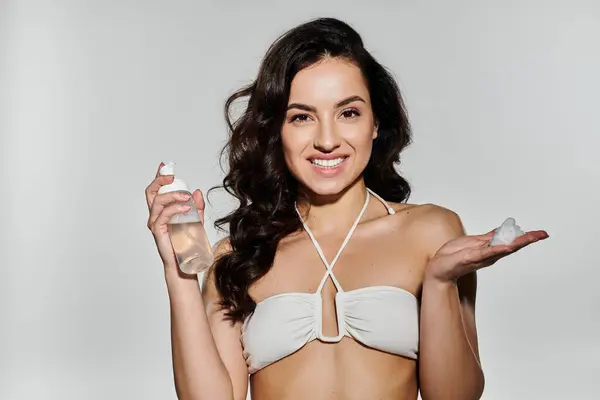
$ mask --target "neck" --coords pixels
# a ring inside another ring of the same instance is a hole
[[[302,217],[313,233],[318,234],[328,234],[349,229],[352,224],[362,209],[365,203],[367,194],[367,190],[363,179],[359,179],[339,193],[334,195],[321,196],[307,190],[306,193],[308,201],[297,205]]]

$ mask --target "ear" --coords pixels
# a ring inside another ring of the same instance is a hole
[[[374,126],[372,139],[373,139],[377,138],[378,134],[379,124],[377,121]]]

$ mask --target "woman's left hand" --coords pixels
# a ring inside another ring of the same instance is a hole
[[[530,231],[518,237],[510,245],[502,245],[490,246],[490,242],[496,229],[482,235],[462,236],[452,240],[443,245],[429,262],[426,271],[426,276],[437,280],[449,282],[455,281],[459,278],[471,272],[493,265],[496,261],[525,247],[540,240],[543,240],[549,237],[548,233],[542,230],[534,231]]]

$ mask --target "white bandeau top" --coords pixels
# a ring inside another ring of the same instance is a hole
[[[325,266],[325,273],[315,293],[283,293],[269,297],[257,303],[254,312],[245,319],[242,328],[242,337],[243,353],[250,375],[301,349],[306,344],[314,340],[325,342],[339,342],[344,336],[348,336],[368,347],[413,359],[417,358],[419,342],[419,306],[417,298],[407,290],[392,286],[371,286],[349,291],[344,291],[335,276],[332,269],[357,226],[367,207],[371,193],[385,205],[390,215],[395,211],[379,196],[367,188],[367,196],[363,207],[332,262],[328,263],[319,244],[296,208],[303,225]],[[329,276],[332,280],[337,290],[335,298],[338,326],[338,336],[324,336],[322,329],[322,290]]]

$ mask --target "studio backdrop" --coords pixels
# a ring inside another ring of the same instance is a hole
[[[408,111],[415,141],[403,154],[399,169],[413,187],[410,203],[434,203],[456,211],[470,234],[487,232],[511,215],[526,230],[546,229],[551,239],[522,251],[479,273],[477,320],[482,362],[486,377],[485,400],[596,399],[600,390],[597,374],[600,363],[600,265],[596,240],[600,218],[600,113],[600,3],[594,0],[462,1],[341,1],[263,2],[229,1],[4,0],[0,5],[0,143],[1,153],[0,400],[175,399],[170,350],[169,306],[161,263],[148,228],[144,190],[153,178],[160,161],[176,160],[179,173],[191,187],[206,190],[222,181],[219,153],[227,138],[223,109],[227,96],[253,79],[268,45],[286,30],[313,17],[332,16],[345,20],[362,33],[367,49],[397,77]],[[235,205],[223,191],[212,192],[205,214],[211,243],[226,235],[211,225]]]

